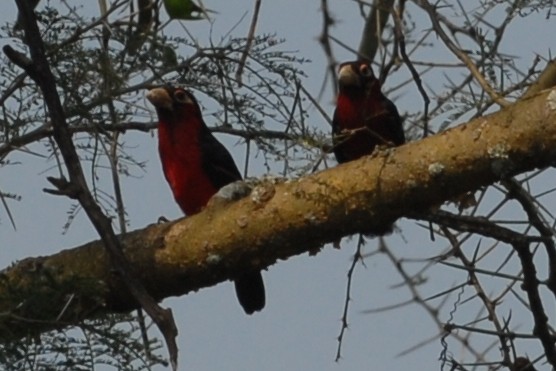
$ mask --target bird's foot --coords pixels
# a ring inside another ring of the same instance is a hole
[[[159,216],[159,218],[157,220],[157,224],[161,224],[170,222],[171,221],[164,216]]]

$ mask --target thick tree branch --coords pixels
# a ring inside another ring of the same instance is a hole
[[[380,232],[398,218],[427,210],[432,206],[461,194],[523,172],[553,165],[556,157],[556,89],[519,102],[501,111],[420,141],[392,149],[303,178],[279,184],[261,184],[249,196],[228,206],[212,201],[204,212],[174,223],[153,226],[121,236],[120,241],[125,253],[148,292],[157,300],[170,296],[183,294],[235,277],[246,269],[263,269],[282,259],[316,249],[343,236],[359,232]],[[127,311],[138,306],[120,276],[112,272],[107,252],[99,241],[46,257],[27,259],[2,272],[0,283],[0,333],[3,338],[21,336],[31,330],[39,331],[73,322],[96,313],[116,310]]]
[[[359,57],[372,61],[373,61],[376,54],[380,46],[382,34],[384,30],[394,6],[394,0],[374,0],[372,8],[367,17],[364,27],[358,51]]]
[[[531,84],[525,93],[523,97],[530,97],[536,94],[542,90],[554,87],[556,84],[556,60],[550,60],[545,67],[545,69],[541,72],[536,81]]]

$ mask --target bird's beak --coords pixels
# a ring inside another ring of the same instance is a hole
[[[171,110],[173,109],[173,102],[167,90],[163,88],[153,88],[146,94],[146,98],[156,107]]]
[[[360,81],[359,77],[355,71],[353,69],[351,64],[347,64],[339,68],[338,80],[340,87],[345,86],[358,86],[360,85]]]

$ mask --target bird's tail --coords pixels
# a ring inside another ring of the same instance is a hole
[[[237,298],[246,313],[251,314],[264,308],[265,304],[265,291],[263,279],[261,273],[262,272],[248,272],[237,278],[234,281]]]

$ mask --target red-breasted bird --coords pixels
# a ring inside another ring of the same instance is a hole
[[[343,62],[339,68],[338,80],[339,92],[337,99],[337,105],[333,118],[333,140],[334,146],[333,150],[336,158],[339,163],[351,161],[372,153],[377,145],[397,146],[405,143],[405,137],[400,116],[395,105],[382,94],[379,80],[375,77],[369,62],[365,61]]]
[[[189,216],[200,212],[206,205],[211,197],[226,185],[242,179],[241,175],[231,155],[226,149],[213,135],[204,122],[199,105],[191,92],[182,88],[165,87],[151,89],[147,95],[148,100],[155,106],[159,120],[158,128],[159,150],[163,171],[172,191],[176,201],[184,213]],[[250,271],[235,279],[236,294],[241,305],[247,314],[251,314],[262,309],[265,304],[265,291],[262,277],[260,271]]]

